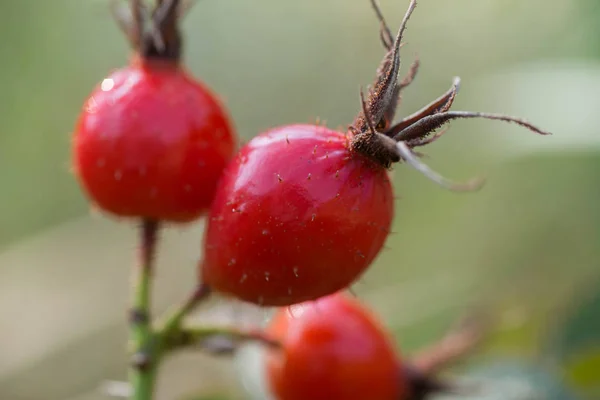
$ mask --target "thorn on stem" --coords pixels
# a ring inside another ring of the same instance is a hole
[[[150,367],[151,363],[151,357],[147,351],[140,350],[134,353],[131,358],[131,363],[134,368],[140,371],[145,371]]]
[[[135,308],[131,310],[130,311],[129,320],[132,325],[144,324],[148,324],[150,319],[147,311],[141,309]]]

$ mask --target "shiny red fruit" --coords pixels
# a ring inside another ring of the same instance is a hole
[[[267,333],[282,343],[282,350],[268,350],[266,358],[266,374],[268,383],[276,399],[281,400],[363,400],[367,399],[388,400],[404,399],[408,390],[407,383],[399,372],[399,359],[391,338],[384,328],[370,312],[356,300],[342,294],[335,294],[315,301],[293,306],[291,310],[281,308],[275,315],[268,328]]]
[[[210,214],[204,241],[204,259],[200,266],[203,281],[219,292],[231,295],[242,300],[266,306],[282,306],[315,299],[338,291],[349,286],[365,271],[379,253],[388,234],[393,216],[393,192],[386,170],[361,154],[350,150],[347,136],[322,126],[308,125],[292,125],[273,129],[254,138],[241,150],[224,171]]]
[[[235,151],[235,136],[225,111],[208,88],[196,81],[177,63],[170,60],[146,59],[137,57],[129,66],[113,72],[90,95],[79,118],[74,135],[73,155],[75,171],[88,196],[100,209],[117,216],[156,219],[174,222],[187,222],[195,219],[207,210],[214,196],[218,178]]]

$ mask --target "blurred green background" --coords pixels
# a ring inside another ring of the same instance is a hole
[[[400,113],[408,114],[446,90],[456,74],[464,80],[454,108],[519,114],[555,135],[542,138],[520,128],[491,121],[456,121],[446,137],[427,149],[428,163],[448,176],[461,179],[483,174],[489,182],[478,194],[447,193],[407,167],[395,168],[394,183],[398,196],[394,232],[385,251],[355,289],[393,329],[405,354],[440,337],[455,318],[473,306],[484,305],[500,324],[482,350],[454,372],[458,375],[485,372],[509,382],[512,375],[548,391],[543,399],[570,400],[554,385],[565,385],[575,398],[600,399],[600,126],[600,3],[596,0],[477,0],[421,1],[407,29],[403,58],[403,71],[417,52],[423,63],[416,82],[405,92]],[[0,184],[0,400],[106,400],[105,381],[125,379],[125,307],[135,240],[133,227],[91,213],[69,169],[70,132],[85,96],[109,71],[126,63],[130,49],[110,16],[106,0],[0,1],[2,56],[0,64]],[[200,0],[185,20],[186,64],[222,96],[243,139],[278,124],[324,119],[331,128],[348,124],[359,109],[358,88],[371,82],[383,52],[378,39],[378,25],[367,0]],[[234,400],[247,398],[231,361],[184,353],[166,363],[159,385],[159,399],[179,399],[217,394]],[[159,261],[156,310],[161,311],[181,299],[192,286],[202,229],[200,224],[165,231]],[[240,314],[262,317],[262,312],[216,301],[200,315],[211,320],[239,322]],[[391,27],[396,29],[405,11],[408,0],[380,0]],[[542,383],[518,369],[526,367],[546,376]]]

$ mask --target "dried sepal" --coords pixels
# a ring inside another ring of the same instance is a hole
[[[477,309],[457,320],[441,339],[425,348],[419,350],[416,354],[411,357],[411,365],[421,372],[429,375],[437,373],[443,369],[462,359],[477,348],[482,342],[493,326],[494,322],[489,316],[485,309]]]
[[[133,48],[138,49],[141,45],[142,39],[144,35],[144,23],[145,5],[142,0],[129,0],[129,7],[125,7],[122,0],[111,0],[109,4],[109,9],[118,26],[128,39]]]
[[[423,138],[414,139],[406,142],[408,146],[412,149],[416,147],[420,147],[433,143],[446,133],[449,129],[447,127],[445,128],[428,136]]]
[[[178,25],[179,19],[188,13],[194,3],[194,0],[157,0],[155,5],[151,10],[143,0],[128,0],[129,8],[122,6],[121,0],[110,0],[110,10],[120,29],[124,32],[133,48],[146,58],[150,57],[176,60],[180,58],[182,40]]]
[[[427,116],[441,112],[447,111],[451,106],[460,87],[460,77],[455,77],[453,81],[452,85],[448,91],[416,112],[404,118],[386,131],[386,135],[393,137],[401,131],[409,126],[410,126]]]
[[[373,8],[380,23],[380,37],[382,44],[387,51],[391,50],[394,43],[394,38],[388,25],[378,4],[377,0],[371,0],[371,4]]]
[[[520,118],[499,114],[464,111],[447,111],[425,116],[405,128],[394,135],[394,139],[401,141],[409,141],[425,137],[451,120],[456,119],[479,118],[515,123],[541,135],[550,135],[550,132],[545,131],[537,127],[525,120]]]
[[[354,151],[360,152],[386,168],[390,167],[392,163],[400,161],[400,156],[396,149],[396,143],[393,139],[378,132],[374,126],[362,89],[360,91],[360,97],[363,115],[365,116],[364,120],[367,127],[365,131],[360,132],[356,130],[352,139],[351,145]],[[350,127],[351,131],[356,128]]]
[[[420,61],[417,55],[415,58],[411,65],[410,65],[408,73],[406,75],[398,85],[398,90],[400,91],[411,84],[414,80],[415,79],[419,69],[420,65]]]
[[[395,109],[398,99],[398,74],[400,66],[400,46],[403,34],[409,19],[416,6],[416,0],[411,0],[409,7],[400,26],[392,47],[387,52],[380,64],[375,81],[371,87],[366,101],[367,109],[378,131],[384,131],[392,120],[386,120],[385,116],[389,118],[389,109]],[[357,132],[365,132],[368,128],[366,121],[364,112],[361,110],[355,119],[352,125]],[[376,2],[372,1],[373,6],[377,10],[378,18],[381,14]],[[381,35],[386,38],[386,32]],[[386,26],[382,22],[382,26]],[[386,28],[382,28],[384,32]]]
[[[465,358],[481,344],[486,335],[490,331],[491,323],[487,315],[479,310],[478,312],[468,315],[458,321],[441,339],[421,350],[411,357],[400,372],[407,379],[410,392],[410,400],[425,400],[435,393],[462,396],[472,396],[481,393],[481,386],[474,383],[458,383],[451,380],[439,378],[435,375],[442,370]]]
[[[436,134],[436,130],[452,120],[462,118],[482,118],[516,123],[537,133],[545,135],[550,134],[522,119],[504,115],[479,112],[459,111],[449,111],[460,87],[460,78],[454,78],[452,85],[445,93],[416,112],[392,124],[400,99],[401,90],[412,83],[418,71],[420,64],[418,58],[412,63],[406,76],[398,83],[398,73],[400,66],[400,54],[401,42],[407,22],[416,6],[416,0],[411,1],[397,34],[392,44],[392,34],[378,5],[377,0],[370,0],[380,24],[380,36],[383,46],[387,51],[377,70],[375,82],[370,88],[366,101],[361,89],[361,110],[349,128],[350,150],[358,152],[375,161],[386,169],[394,163],[402,160],[439,185],[454,191],[471,191],[479,189],[485,181],[479,177],[466,183],[455,183],[445,178],[420,161],[422,154],[414,151],[414,147],[421,147],[434,142],[444,134],[446,129]]]
[[[399,141],[396,145],[396,149],[402,160],[403,160],[412,167],[423,174],[423,175],[437,184],[449,190],[458,192],[475,191],[480,189],[485,182],[483,178],[475,178],[465,183],[460,183],[454,182],[446,178],[434,171],[427,165],[423,163],[414,155],[412,150],[407,143],[403,141]]]

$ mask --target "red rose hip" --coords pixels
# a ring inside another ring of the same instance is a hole
[[[267,381],[276,400],[330,400],[362,400],[366,399],[389,400],[406,399],[409,392],[409,383],[402,372],[400,360],[392,339],[374,315],[356,300],[341,294],[335,294],[315,301],[294,306],[293,310],[279,309],[267,328],[267,334],[281,343],[281,349],[267,351],[265,360]]]
[[[210,215],[210,220],[205,236],[205,248],[202,274],[206,283],[222,292],[233,294],[240,299],[264,305],[284,305],[317,298],[346,287],[359,276],[378,254],[387,236],[393,214],[393,199],[392,190],[386,171],[367,158],[350,153],[347,136],[322,126],[308,125],[293,125],[272,130],[256,137],[244,146],[224,172]]]
[[[128,66],[113,72],[98,85],[87,99],[77,122],[73,142],[73,158],[75,173],[88,196],[101,210],[117,216],[141,218],[174,222],[186,222],[194,220],[206,211],[213,199],[218,179],[235,150],[235,136],[226,112],[212,92],[203,84],[192,77],[180,62],[181,42],[176,22],[176,2],[160,2],[153,23],[160,27],[163,43],[156,43],[155,36],[129,30],[136,52]],[[140,7],[139,2],[132,1],[132,5]]]
[[[449,111],[458,90],[458,78],[447,92],[420,110],[394,123],[394,117],[402,89],[411,83],[417,72],[419,62],[414,62],[405,78],[398,83],[400,41],[408,19],[415,7],[417,0],[412,0],[395,39],[391,34],[376,3],[372,0],[381,24],[381,39],[387,51],[379,67],[376,79],[366,98],[361,94],[361,110],[346,132],[338,132],[319,125],[290,125],[273,129],[256,137],[248,143],[226,169],[212,206],[204,240],[204,259],[200,264],[202,280],[215,290],[249,302],[267,306],[282,306],[316,299],[348,287],[368,268],[382,248],[389,231],[393,214],[393,194],[386,170],[399,161],[409,164],[437,183],[452,190],[474,190],[480,187],[479,181],[462,184],[450,182],[421,163],[413,149],[432,143],[442,135],[433,133],[449,121],[459,118],[487,118],[516,123],[540,134],[547,133],[521,119],[502,115],[475,112]]]

